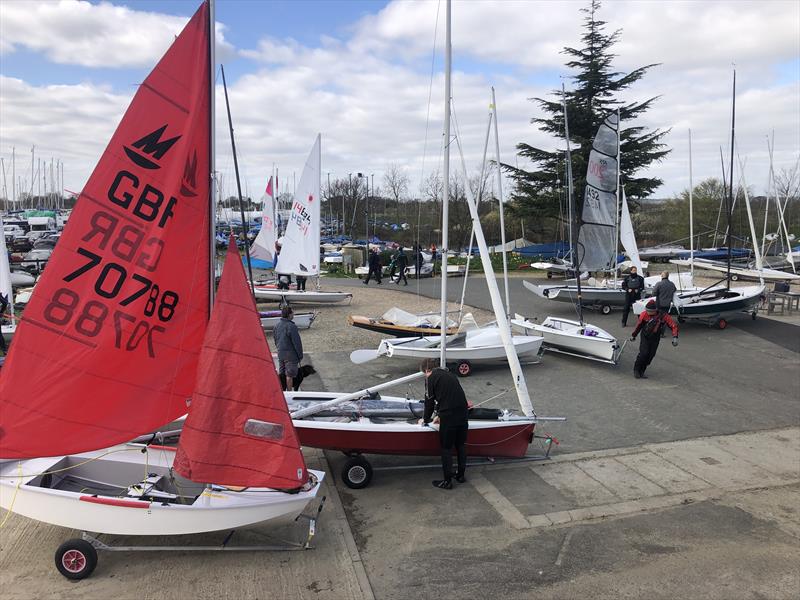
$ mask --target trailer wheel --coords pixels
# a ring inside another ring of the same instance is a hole
[[[88,577],[94,570],[97,564],[97,553],[94,547],[88,542],[82,539],[75,538],[67,541],[60,545],[55,554],[55,563],[58,570],[63,576],[71,580],[80,580]]]
[[[728,323],[726,319],[720,318],[717,324],[717,325],[720,330],[726,329],[728,325]]]
[[[757,317],[757,312],[755,311],[754,310],[751,314],[751,319],[755,321]]]
[[[611,306],[607,305],[602,305],[600,309],[602,314],[607,315],[611,313]]]
[[[458,363],[457,369],[457,373],[459,377],[466,377],[470,375],[472,371],[472,367],[470,361],[463,360]]]
[[[731,280],[734,281],[738,281],[739,279],[739,275],[737,274],[731,274]]]
[[[368,486],[371,481],[373,474],[373,470],[369,461],[361,456],[358,456],[347,459],[341,473],[342,480],[350,489],[362,489]]]
[[[548,280],[549,279],[552,279],[553,275],[551,272],[547,272],[546,276]]]

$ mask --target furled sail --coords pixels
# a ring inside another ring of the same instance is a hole
[[[0,381],[0,458],[21,458],[58,455],[107,447],[147,432],[183,414],[194,385],[198,357],[208,318],[210,285],[209,262],[210,150],[209,5],[204,2],[139,88],[86,185],[20,323]]]
[[[275,198],[273,190],[273,178],[270,177],[262,200],[263,204],[262,215],[261,228],[252,245],[250,251],[250,257],[255,268],[271,269],[274,265],[275,243],[277,239],[277,230],[278,224],[276,216],[277,215]]]
[[[271,352],[261,327],[258,314],[235,243],[232,237],[200,357],[197,380],[174,462],[175,471],[196,482],[212,482],[233,486],[249,486],[293,489],[302,486],[308,479],[305,463],[273,362]]]
[[[5,296],[10,313],[13,317],[13,309],[14,299],[11,280],[10,268],[7,249],[4,235],[0,235],[0,295]],[[0,218],[0,229],[2,229],[3,222]]]
[[[587,172],[583,207],[580,217],[580,227],[578,237],[578,264],[581,271],[597,271],[614,269],[616,265],[616,220],[618,169],[618,118],[616,114],[610,114],[601,125],[593,141]]]
[[[320,183],[321,157],[321,140],[318,134],[306,163],[295,193],[293,202],[285,232],[276,270],[280,274],[311,276],[319,274],[320,251],[320,220],[321,216],[320,205],[321,188]]]
[[[630,258],[632,265],[636,267],[639,274],[644,273],[633,228],[625,192],[623,186],[622,191],[622,210],[620,224],[620,241],[628,257]]]

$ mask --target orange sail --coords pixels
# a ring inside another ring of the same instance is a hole
[[[298,437],[293,426],[251,291],[233,238],[231,238],[223,273],[200,357],[197,380],[188,416],[184,425],[174,463],[175,471],[196,482],[212,482],[232,486],[248,486],[293,489],[305,484],[308,477]]]
[[[195,382],[197,361],[208,318],[210,281],[210,147],[209,6],[204,2],[139,89],[86,185],[20,323],[0,381],[0,458],[21,458],[58,455],[106,447],[149,431],[184,413]]]

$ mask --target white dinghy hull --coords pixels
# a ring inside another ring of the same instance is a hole
[[[240,492],[216,485],[206,489],[200,485],[175,475],[176,489],[199,493],[182,504],[166,498],[162,501],[139,500],[135,496],[115,494],[110,488],[122,489],[123,494],[130,485],[141,485],[142,473],[149,472],[168,480],[175,454],[174,449],[150,449],[144,454],[141,446],[122,446],[109,449],[62,457],[0,462],[0,507],[33,519],[68,528],[91,532],[119,535],[183,535],[230,529],[266,522],[292,521],[316,497],[324,476],[323,472],[309,471],[318,479],[310,489],[293,494],[265,488],[248,488]],[[41,487],[42,473],[62,469],[68,466],[75,467],[61,473],[53,473],[51,487]],[[108,494],[98,493],[90,488],[101,485],[93,476],[108,476]],[[68,489],[67,481],[70,477],[83,482],[87,489],[83,491]]]
[[[272,287],[263,287],[255,286],[255,296],[257,300],[261,300],[283,302],[287,302],[291,304],[332,304],[352,300],[352,294],[350,293],[335,291],[308,291],[282,290]]]
[[[601,328],[587,324],[583,325],[578,321],[549,316],[541,323],[531,321],[518,313],[511,321],[512,330],[528,335],[538,335],[543,337],[545,350],[549,350],[561,352],[616,365],[624,347],[619,345],[615,337]]]
[[[448,340],[445,352],[447,361],[458,362],[464,361],[475,362],[503,362],[507,360],[505,349],[499,337],[499,332],[494,328],[483,328],[462,334],[464,345],[453,344]],[[399,338],[382,340],[378,349],[378,356],[419,360],[427,358],[438,358],[441,352],[439,336],[428,336],[417,338]],[[514,336],[512,340],[517,356],[523,358],[537,355],[541,349],[543,338],[539,336]]]

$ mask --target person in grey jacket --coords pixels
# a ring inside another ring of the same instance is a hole
[[[273,335],[279,359],[279,377],[284,377],[287,391],[293,389],[293,380],[297,377],[300,363],[303,357],[303,345],[297,327],[293,321],[293,309],[287,305],[282,308],[282,317],[273,330]]]
[[[658,313],[663,315],[669,312],[674,296],[677,290],[673,282],[669,280],[669,273],[665,271],[661,273],[662,279],[656,285],[653,290],[653,296],[655,296]]]

